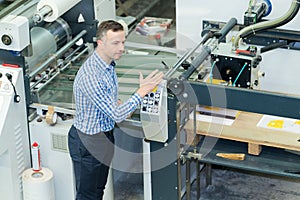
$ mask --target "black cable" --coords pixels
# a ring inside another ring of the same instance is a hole
[[[271,50],[278,48],[283,47],[289,44],[288,43],[287,41],[283,41],[278,43],[277,43],[266,46],[261,48],[260,51],[262,53],[264,53]]]
[[[20,101],[20,95],[17,94],[15,87],[12,81],[12,75],[8,73],[6,73],[6,76],[9,81],[11,84],[13,88],[14,92],[14,102],[19,103]]]

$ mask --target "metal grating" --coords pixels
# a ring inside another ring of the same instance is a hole
[[[25,168],[24,154],[24,150],[23,146],[22,137],[23,132],[22,131],[21,124],[18,124],[14,129],[15,142],[16,154],[17,161],[18,173],[18,179],[19,183],[18,184],[21,192],[23,190],[22,187],[22,174]]]

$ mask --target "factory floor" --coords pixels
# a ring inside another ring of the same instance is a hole
[[[212,173],[212,185],[205,187],[205,179],[203,173],[201,176],[200,200],[284,200],[300,200],[300,181],[295,179],[288,179],[251,173],[243,171],[239,171],[223,168],[213,168]],[[142,174],[137,174],[123,173],[114,187],[115,196],[115,200],[144,200],[143,191],[143,178]],[[197,199],[196,195],[196,184],[193,184],[191,191],[191,200]],[[182,200],[186,200],[186,196],[184,196]]]

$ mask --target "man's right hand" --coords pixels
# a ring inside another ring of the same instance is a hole
[[[140,73],[139,81],[140,83],[140,87],[137,91],[137,92],[142,98],[147,94],[151,92],[162,80],[164,75],[163,72],[159,72],[159,70],[154,70],[145,78],[143,78],[143,76],[141,72]]]

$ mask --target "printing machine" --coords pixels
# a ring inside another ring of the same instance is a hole
[[[259,132],[255,123],[253,130],[249,125],[252,120],[251,115],[263,116],[268,115],[291,118],[299,121],[299,92],[297,88],[298,78],[292,74],[300,71],[297,65],[299,27],[289,28],[288,23],[299,21],[299,1],[290,1],[284,11],[279,12],[275,18],[267,18],[282,5],[279,1],[273,4],[269,1],[249,1],[249,3],[238,1],[223,2],[209,1],[189,1],[189,5],[184,1],[176,0],[177,22],[177,48],[188,48],[193,44],[194,48],[182,56],[172,70],[188,65],[187,70],[180,75],[167,78],[168,98],[168,140],[163,143],[151,142],[150,147],[151,152],[160,152],[150,154],[152,167],[164,159],[168,160],[167,165],[161,164],[159,170],[153,171],[151,175],[152,191],[152,199],[191,199],[191,186],[194,181],[197,186],[197,199],[200,199],[200,171],[205,168],[207,185],[211,184],[211,166],[216,165],[273,175],[290,177],[299,179],[299,135],[300,129],[297,125],[297,133],[281,132],[270,130]],[[220,158],[216,155],[221,152],[230,153],[243,152],[246,156],[246,160],[240,161]],[[210,116],[199,123],[196,115],[198,106],[208,107],[204,114]],[[239,112],[234,117],[234,124],[230,125],[226,124],[227,117],[232,110]],[[240,118],[245,111],[247,115],[241,122]],[[229,16],[230,20],[224,22],[224,18]],[[257,147],[257,152],[252,151],[253,146]],[[195,160],[196,165],[193,169],[191,165]],[[181,172],[184,165],[186,175]],[[202,27],[196,26],[202,21]],[[232,128],[239,124],[239,129]],[[216,114],[215,110],[223,110]]]
[[[299,32],[278,28],[294,19],[299,9],[299,1],[293,1],[289,11],[279,20],[266,19],[273,9],[270,1],[249,1],[249,5],[242,13],[244,24],[239,24],[242,20],[231,16],[229,21],[211,20],[215,18],[202,18],[201,34],[196,35],[200,41],[192,45],[185,41],[182,33],[189,30],[182,23],[181,18],[186,17],[186,6],[192,6],[177,0],[177,34],[177,46],[183,50],[127,42],[126,46],[132,53],[125,52],[116,69],[119,81],[120,98],[123,102],[138,88],[138,71],[146,74],[157,68],[165,72],[165,78],[156,90],[147,95],[139,109],[128,119],[118,125],[115,132],[119,136],[124,133],[138,141],[138,149],[130,150],[117,143],[112,169],[135,173],[144,173],[144,199],[180,199],[185,195],[189,200],[191,188],[190,167],[192,161],[196,161],[197,185],[199,181],[200,165],[215,164],[298,178],[299,174],[284,172],[280,162],[282,158],[278,158],[277,168],[270,164],[263,170],[258,169],[264,159],[263,155],[254,157],[256,167],[248,168],[244,164],[236,165],[229,161],[223,162],[216,159],[213,154],[218,146],[217,141],[212,142],[208,149],[203,145],[210,137],[199,137],[195,113],[197,104],[217,108],[230,109],[299,119],[299,94],[288,93],[266,90],[262,87],[264,71],[260,65],[265,62],[265,58],[278,50],[298,53]],[[0,139],[0,175],[0,193],[7,199],[22,199],[22,190],[21,175],[24,170],[31,167],[30,154],[30,145],[35,141],[40,144],[42,166],[50,168],[55,174],[54,182],[56,199],[74,199],[74,182],[71,161],[68,154],[67,133],[75,113],[72,89],[73,80],[79,67],[94,47],[94,38],[98,23],[105,19],[114,19],[114,2],[110,1],[75,0],[65,3],[56,2],[60,9],[42,0],[25,1],[14,1],[9,7],[0,11],[0,95],[1,132]],[[298,157],[284,151],[277,155],[287,156],[292,159],[288,164],[299,170]],[[113,186],[109,180],[105,199],[113,199]],[[186,129],[192,129],[193,139],[187,144]],[[132,164],[142,155],[143,165]],[[292,145],[292,150],[300,150],[299,141]],[[204,1],[195,0],[196,7],[201,8]],[[181,176],[184,165],[187,175],[185,179]],[[227,151],[234,147],[226,145],[220,146]],[[194,113],[194,119],[189,127],[191,113]],[[206,5],[214,7],[219,3],[212,2]],[[245,2],[236,2],[232,5],[241,4],[245,7]],[[16,127],[11,135],[12,127]]]
[[[22,188],[22,174],[24,170],[31,167],[30,147],[34,141],[40,145],[42,167],[46,167],[53,171],[56,199],[74,199],[74,186],[72,166],[67,147],[67,132],[73,120],[65,120],[75,112],[72,108],[72,85],[71,81],[79,67],[79,63],[93,50],[98,23],[106,19],[115,19],[115,2],[110,0],[100,1],[87,0],[61,1],[52,1],[22,0],[22,1],[4,2],[6,6],[0,9],[0,60],[1,68],[0,72],[1,98],[1,135],[0,166],[1,181],[0,186],[1,199],[23,199]],[[53,126],[57,119],[62,121],[55,127]],[[61,111],[54,109],[58,104]],[[44,104],[48,105],[43,109]]]
[[[55,199],[75,199],[75,186],[71,159],[68,153],[67,134],[75,115],[72,87],[76,73],[80,66],[93,50],[95,46],[95,37],[98,23],[106,19],[116,19],[115,12],[115,2],[110,0],[101,1],[83,0],[76,0],[68,2],[56,1],[52,2],[33,0],[11,2],[9,6],[2,9],[0,15],[0,35],[1,93],[0,101],[1,109],[1,134],[0,169],[1,179],[0,188],[1,198],[10,199],[23,199],[22,188],[22,174],[24,170],[31,167],[31,146],[35,141],[40,145],[41,167],[46,167],[53,171],[54,177]],[[154,55],[159,50],[147,49],[147,55],[135,55],[146,52],[133,50],[135,49],[144,48],[144,44],[137,47],[131,47],[132,55],[128,55],[118,62],[118,67],[117,71],[120,85],[120,100],[125,101],[137,89],[140,70],[146,75],[156,68],[167,71],[166,63],[171,66],[177,61],[177,56],[172,48],[167,52]],[[133,162],[142,155],[136,147],[128,147],[134,151],[127,151],[126,147],[116,146],[115,157],[119,157],[112,168],[123,172],[144,173],[142,164],[132,171]],[[133,138],[126,141],[129,146],[139,140],[138,149],[141,148],[142,135],[141,122],[133,119],[139,118],[139,109],[132,119],[126,120],[125,126],[121,124],[116,130],[116,134],[125,132]],[[110,174],[105,192],[104,199],[113,199],[112,174]],[[166,121],[166,114],[163,119],[158,124]],[[165,89],[163,97],[166,98]],[[163,92],[159,88],[157,92]],[[17,127],[15,131],[12,127]],[[13,130],[13,134],[9,134]]]

